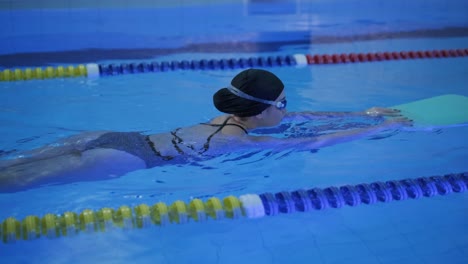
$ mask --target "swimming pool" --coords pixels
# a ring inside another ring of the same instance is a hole
[[[400,2],[392,6],[384,1],[274,1],[268,4],[232,1],[224,4],[166,7],[162,10],[142,9],[106,9],[100,6],[72,11],[68,9],[3,11],[8,16],[1,16],[14,30],[2,33],[2,53],[2,66],[6,68],[73,64],[95,62],[105,65],[147,61],[166,61],[283,56],[294,54],[323,54],[422,50],[467,49],[468,39],[462,29],[466,26],[466,5],[451,1]],[[105,262],[216,263],[275,263],[312,261],[320,263],[411,263],[463,263],[468,254],[466,192],[425,198],[289,214],[257,219],[219,220],[208,219],[202,223],[172,224],[162,227],[153,225],[143,229],[124,229],[56,238],[45,238],[0,245],[1,261],[23,263]],[[0,193],[1,221],[11,216],[21,220],[28,215],[61,214],[68,211],[79,213],[86,209],[117,208],[123,205],[153,204],[160,201],[169,204],[177,200],[188,202],[192,199],[278,192],[423,177],[468,171],[467,159],[467,126],[423,132],[402,132],[378,139],[360,140],[311,152],[251,153],[240,155],[234,153],[211,160],[183,166],[167,166],[130,173],[122,177],[96,181],[89,180],[35,188],[20,192]],[[193,123],[203,122],[218,114],[211,104],[212,93],[227,84],[240,68],[220,70],[184,70],[114,76],[97,79],[73,78],[11,82],[1,82],[1,150],[33,148],[85,130],[103,130],[158,132]],[[289,110],[357,111],[373,106],[391,106],[444,94],[468,95],[466,87],[468,81],[466,57],[438,59],[396,60],[378,62],[276,67],[267,68],[282,78],[287,86]],[[332,120],[331,130],[343,124],[343,120]],[[199,15],[207,17],[208,27],[204,27]],[[18,24],[23,16],[30,16],[28,23]],[[52,17],[36,24],[36,19]],[[384,7],[387,12],[377,12]]]

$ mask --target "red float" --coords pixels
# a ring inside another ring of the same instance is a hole
[[[390,60],[394,59],[393,58],[392,54],[388,52],[386,52],[384,53],[385,59]]]
[[[330,55],[326,54],[321,56],[323,58],[321,58],[324,64],[328,64],[333,63],[333,61]]]
[[[366,54],[360,53],[357,55],[360,62],[365,62],[367,61],[367,57]]]
[[[341,55],[335,54],[333,54],[332,57],[333,63],[341,63],[343,62],[340,56]]]
[[[357,54],[353,53],[349,54],[348,56],[351,62],[358,62],[359,60]]]
[[[309,54],[306,55],[307,61],[307,62],[310,66],[310,64],[314,64],[314,62],[312,56]]]
[[[379,61],[384,60],[386,59],[384,54],[380,52],[376,53],[375,54],[375,60]]]
[[[375,54],[373,53],[368,53],[366,56],[368,61],[375,61],[376,59]]]
[[[346,63],[350,62],[350,59],[348,55],[343,53],[343,54],[340,55],[340,57],[342,61],[342,62]]]
[[[425,51],[424,53],[427,58],[432,58],[433,56],[433,52],[431,51]]]
[[[347,54],[345,53],[328,55],[330,54],[321,54],[311,55],[309,54],[305,55],[307,60],[307,64],[336,64],[340,63],[357,62],[367,62],[389,60],[431,58],[440,58],[459,57],[468,56],[468,49],[452,49],[448,50],[431,50],[409,51],[380,52],[372,53],[351,53]]]
[[[403,51],[401,52],[400,53],[400,57],[403,59],[407,59],[409,56],[407,52]]]
[[[318,55],[314,55],[313,58],[313,62],[314,60],[315,64],[323,64],[323,61],[322,56]]]

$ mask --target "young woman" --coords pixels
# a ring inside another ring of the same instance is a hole
[[[220,111],[227,114],[213,118],[209,123],[202,123],[187,127],[181,127],[167,133],[147,135],[135,132],[112,132],[108,131],[90,132],[74,136],[55,144],[23,153],[14,159],[0,161],[0,191],[11,191],[47,183],[55,183],[91,179],[117,177],[135,170],[177,163],[186,163],[192,160],[208,159],[224,153],[254,148],[283,150],[289,148],[297,150],[311,150],[357,139],[386,130],[411,125],[411,121],[400,117],[396,110],[381,108],[372,108],[365,112],[347,113],[328,113],[306,112],[286,113],[287,100],[282,81],[272,73],[261,69],[247,69],[235,76],[229,86],[216,92],[213,97],[214,106]],[[281,138],[264,135],[259,136],[249,135],[250,131],[261,128],[277,126],[283,120],[291,122],[298,118],[313,120],[324,115],[353,115],[390,116],[394,117],[374,126],[344,131],[316,137],[307,137]]]

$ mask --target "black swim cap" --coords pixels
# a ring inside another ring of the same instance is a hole
[[[275,101],[284,89],[284,85],[278,77],[272,73],[268,71],[260,69],[248,69],[241,72],[234,77],[231,82],[231,85],[246,94],[264,100]],[[219,111],[241,117],[246,117],[258,115],[271,105],[240,97],[228,89],[230,88],[222,88],[213,95],[213,102],[215,106]]]

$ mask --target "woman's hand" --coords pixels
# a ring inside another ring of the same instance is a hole
[[[408,127],[413,125],[413,120],[411,120],[405,117],[399,117],[395,118],[392,118],[388,119],[383,122],[383,126],[386,128],[393,128]]]
[[[373,107],[365,111],[365,114],[369,116],[376,117],[381,116],[385,116],[394,117],[401,116],[400,110],[387,108],[377,107]]]

